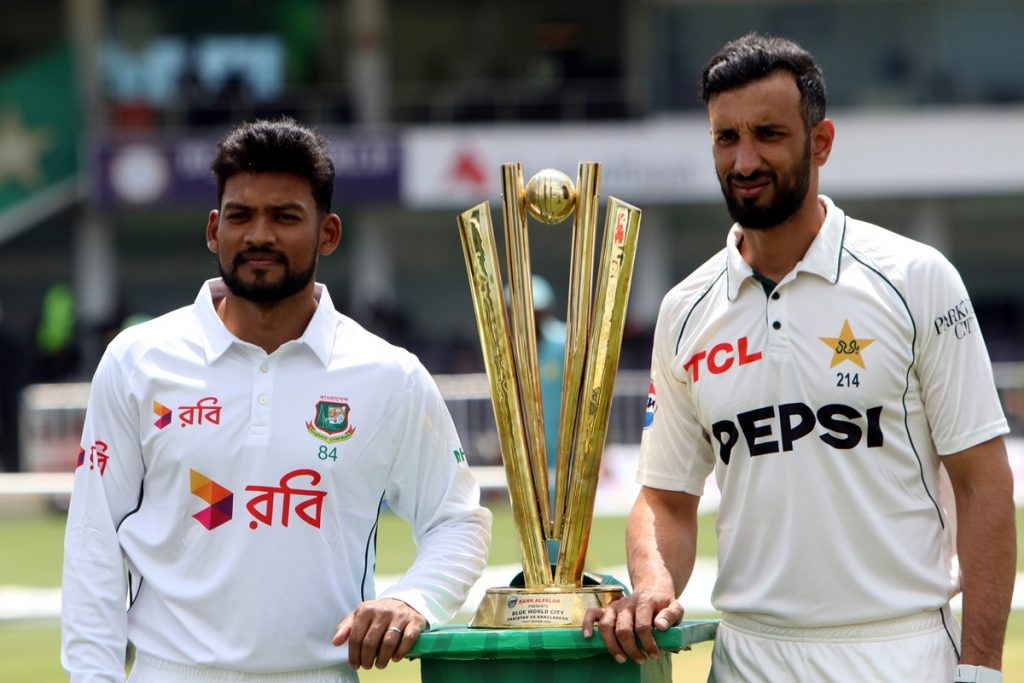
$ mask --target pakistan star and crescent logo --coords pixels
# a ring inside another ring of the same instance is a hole
[[[849,360],[861,368],[866,369],[861,353],[865,348],[873,343],[876,339],[857,338],[854,334],[848,320],[845,320],[838,337],[819,337],[819,339],[833,350],[833,356],[831,360],[830,368],[835,367],[845,360]]]

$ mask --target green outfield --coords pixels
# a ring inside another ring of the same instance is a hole
[[[25,518],[0,518],[0,586],[19,585],[23,586],[56,587],[60,581],[61,549],[64,519],[59,516]],[[52,683],[67,680],[59,665],[59,629],[54,621],[0,623],[0,680],[21,683]],[[391,516],[383,516],[380,528],[378,574],[399,574],[413,558],[414,548],[406,526]],[[623,545],[625,518],[595,517],[588,560],[593,569],[625,564]],[[1005,683],[1024,683],[1024,611],[1017,611],[1011,617],[1004,659]],[[495,512],[495,540],[490,559],[492,565],[512,564],[518,561],[511,515],[506,507],[496,507]],[[701,644],[691,651],[673,657],[674,682],[705,680],[710,658],[710,644]],[[402,683],[419,681],[418,666],[415,662],[404,662],[382,671],[363,672],[362,680],[379,683]],[[701,530],[698,554],[713,556],[715,551],[712,516],[701,519]],[[1017,511],[1018,547],[1023,547],[1021,536],[1024,529],[1024,513]],[[1018,571],[1024,571],[1024,565],[1018,553]],[[687,617],[697,618],[714,615],[688,614]]]

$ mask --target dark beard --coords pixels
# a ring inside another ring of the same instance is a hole
[[[315,252],[309,268],[301,272],[293,272],[289,264],[285,259],[285,275],[279,282],[266,282],[264,274],[258,272],[254,282],[243,282],[237,274],[238,268],[244,261],[244,256],[258,253],[263,254],[274,254],[270,250],[251,249],[236,255],[230,271],[226,271],[218,258],[218,269],[225,284],[232,294],[242,299],[262,304],[279,302],[296,294],[306,287],[314,277],[317,261]]]
[[[757,172],[743,179],[750,180],[770,175],[776,193],[772,202],[766,206],[759,206],[752,200],[749,204],[735,197],[729,190],[730,181],[739,176],[729,173],[723,181],[720,177],[720,185],[730,214],[734,221],[744,228],[751,229],[766,229],[774,227],[789,219],[800,208],[809,190],[811,161],[810,146],[808,141],[800,164],[794,171],[789,184],[785,186],[781,185],[777,174],[773,172]]]

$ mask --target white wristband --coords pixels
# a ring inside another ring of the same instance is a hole
[[[984,666],[968,665],[961,664],[956,667],[954,679],[954,683],[1003,683],[1003,677],[1002,672]]]

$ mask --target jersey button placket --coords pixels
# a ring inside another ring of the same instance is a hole
[[[275,363],[269,356],[257,359],[254,375],[251,436],[263,440],[269,437],[272,405],[271,398],[273,394],[274,370]]]
[[[788,298],[777,287],[766,300],[766,317],[769,327],[769,350],[775,353],[782,353],[788,348],[789,343],[786,325],[787,320]]]

